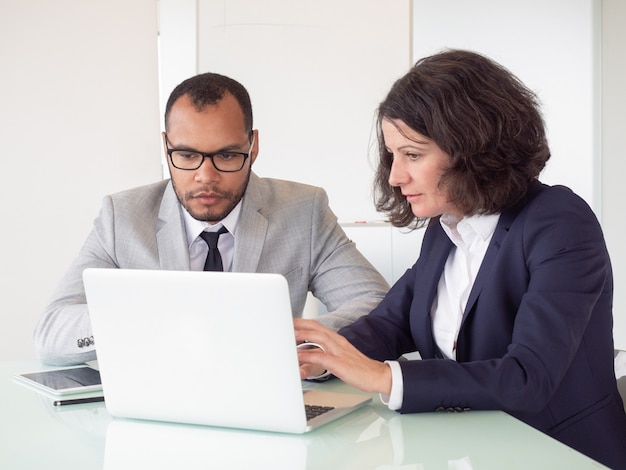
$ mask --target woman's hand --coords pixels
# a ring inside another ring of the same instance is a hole
[[[302,378],[321,374],[326,370],[357,389],[371,393],[375,392],[389,395],[391,390],[391,369],[384,363],[370,359],[361,353],[341,335],[313,320],[295,319],[294,324],[297,343],[313,342],[320,346],[319,348],[305,349],[299,349],[298,352]]]

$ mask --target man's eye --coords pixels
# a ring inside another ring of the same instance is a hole
[[[241,154],[231,153],[221,153],[219,154],[215,154],[214,157],[222,161],[227,161],[232,160],[239,156]]]
[[[179,151],[175,153],[178,158],[191,160],[194,159],[201,158],[201,155],[197,153],[191,152]]]

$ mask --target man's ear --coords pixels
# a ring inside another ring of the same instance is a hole
[[[166,133],[164,132],[161,133],[162,139],[163,154],[165,157],[167,161],[167,152],[166,137]]]
[[[162,141],[163,153],[170,176],[171,176],[171,173],[172,169],[170,164],[170,160],[167,154],[166,133],[162,131],[161,135],[162,137]]]
[[[251,165],[254,163],[258,154],[259,144],[259,136],[258,129],[256,129],[252,131],[254,139],[254,144],[251,151],[251,157],[250,155],[251,161]]]

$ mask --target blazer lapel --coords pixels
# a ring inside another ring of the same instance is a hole
[[[526,203],[525,200],[517,205],[502,212],[491,241],[486,252],[468,299],[461,325],[462,329],[468,314],[472,309],[478,298],[484,286],[487,277],[497,259],[500,248],[512,224]],[[530,194],[535,192],[531,189]]]
[[[533,198],[544,189],[545,185],[537,181],[531,185],[527,194],[521,201],[514,206],[503,211],[501,215],[486,253],[469,296],[465,310],[461,326],[462,329],[468,314],[472,309],[483,287],[486,278],[497,258],[502,243],[514,221],[522,210],[528,203]]]
[[[424,358],[438,357],[439,350],[434,341],[432,329],[432,322],[431,311],[434,299],[437,293],[437,288],[447,259],[453,244],[440,225],[439,218],[435,218],[430,221],[421,251],[417,269],[418,273],[415,278],[413,304],[411,308],[411,312],[422,312],[418,315],[412,315],[411,323],[414,340]]]
[[[170,181],[165,189],[159,212],[156,235],[157,245],[160,268],[164,270],[190,270],[189,257],[189,251],[184,223],[180,212],[179,203]]]
[[[263,196],[259,186],[259,178],[252,172],[248,186],[244,195],[241,213],[239,218],[235,240],[235,248],[232,271],[237,272],[256,272],[258,266],[262,251],[268,228],[268,219],[262,214],[263,206]]]

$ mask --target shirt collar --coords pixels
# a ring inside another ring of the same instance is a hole
[[[447,235],[454,241],[453,237],[451,236],[452,232],[458,230],[459,225],[462,224],[466,225],[485,241],[490,239],[495,231],[500,216],[499,212],[498,214],[480,215],[476,215],[460,218],[458,216],[451,214],[443,214],[440,218],[440,222]]]
[[[242,200],[240,200],[233,210],[223,219],[219,222],[212,225],[206,222],[197,220],[191,216],[183,206],[179,204],[182,211],[188,245],[189,246],[197,239],[201,232],[206,231],[216,231],[223,225],[233,236],[235,236],[242,205]]]

